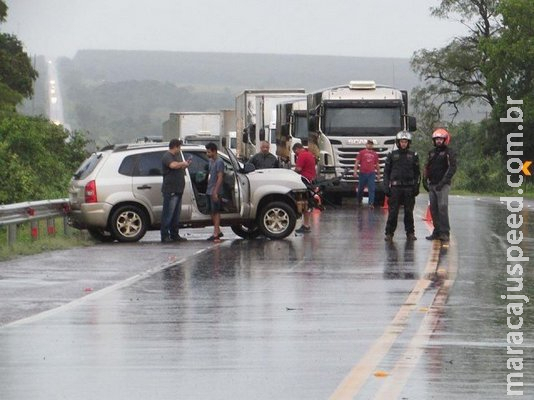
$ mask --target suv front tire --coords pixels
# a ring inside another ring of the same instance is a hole
[[[258,224],[260,229],[265,236],[272,239],[282,239],[290,235],[295,228],[297,216],[295,212],[291,206],[281,201],[278,201],[267,204],[261,211],[258,217]]]

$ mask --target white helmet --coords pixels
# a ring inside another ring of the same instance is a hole
[[[411,133],[407,131],[401,131],[397,133],[396,138],[396,144],[399,149],[400,147],[400,140],[408,140],[408,147],[410,146],[412,139]]]

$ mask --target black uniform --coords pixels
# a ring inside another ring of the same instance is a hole
[[[389,212],[386,227],[386,235],[393,235],[396,229],[397,223],[397,219],[400,206],[404,204],[404,223],[406,234],[410,236],[414,234],[414,224],[413,211],[415,204],[415,198],[419,193],[420,174],[419,159],[418,154],[408,149],[397,149],[388,154],[385,165],[384,172],[384,186],[385,192],[389,197]]]
[[[450,188],[451,180],[457,169],[457,162],[455,152],[445,145],[442,145],[431,150],[428,155],[428,160],[425,166],[425,180],[424,185],[429,193],[430,208],[434,229],[429,239],[434,239],[449,240],[450,232],[450,228],[448,212],[448,196]]]

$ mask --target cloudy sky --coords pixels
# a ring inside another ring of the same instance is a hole
[[[72,57],[80,49],[166,50],[173,51],[198,51],[358,56],[381,57],[409,57],[417,49],[441,47],[456,35],[463,35],[466,31],[460,24],[431,17],[428,9],[439,4],[438,0],[204,0],[8,0],[8,21],[0,26],[1,31],[16,34],[31,55],[64,56]]]

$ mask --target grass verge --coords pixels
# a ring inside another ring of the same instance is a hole
[[[8,243],[8,234],[6,226],[0,226],[0,261],[6,261],[21,256],[31,255],[54,250],[66,249],[81,246],[90,246],[94,244],[90,237],[84,232],[68,227],[66,232],[63,232],[63,219],[58,217],[55,221],[55,226],[60,228],[52,235],[47,235],[47,225],[45,220],[39,221],[38,234],[36,238],[32,237],[32,232],[30,223],[21,224],[17,226],[17,233],[15,242],[10,245]]]

